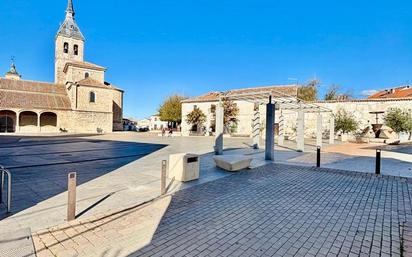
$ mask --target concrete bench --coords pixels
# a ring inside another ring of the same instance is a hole
[[[237,171],[248,168],[250,165],[253,158],[248,156],[240,155],[221,155],[219,156],[214,156],[213,158],[216,164],[216,166],[222,169],[229,171]]]

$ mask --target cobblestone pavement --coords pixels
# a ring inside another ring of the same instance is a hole
[[[150,245],[135,254],[137,256],[269,256],[322,256],[330,255],[348,256],[400,256],[402,243],[408,255],[412,254],[412,231],[404,229],[408,222],[412,222],[412,183],[404,179],[389,177],[376,178],[372,175],[312,171],[311,169],[274,165],[269,165],[252,172],[247,172],[176,194]]]
[[[69,224],[66,228],[53,228],[34,234],[34,240],[39,256],[115,256],[315,256],[402,256],[412,256],[412,183],[410,179],[386,176],[376,177],[371,174],[342,171],[275,164],[239,173],[177,192],[171,196],[160,199],[144,207],[107,217],[101,217],[95,220],[90,219]]]

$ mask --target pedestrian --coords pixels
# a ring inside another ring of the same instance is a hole
[[[169,128],[169,137],[171,137],[173,133],[173,129],[171,128]]]
[[[209,131],[209,136],[212,136],[213,135],[213,131],[212,127],[209,127],[208,133]]]
[[[162,137],[164,137],[166,133],[166,130],[163,126],[162,131]]]

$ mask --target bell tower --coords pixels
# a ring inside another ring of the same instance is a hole
[[[75,21],[75,13],[72,0],[68,0],[65,19],[61,25],[57,33],[55,40],[55,84],[66,84],[67,80],[64,70],[66,63],[71,62],[83,62],[84,58],[84,44],[85,40],[84,37]]]

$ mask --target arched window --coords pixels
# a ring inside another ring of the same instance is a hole
[[[74,45],[73,51],[74,49],[74,55],[78,55],[78,45]]]
[[[85,74],[85,78],[89,78],[90,75],[87,71]]]
[[[89,95],[89,102],[91,103],[95,103],[96,99],[96,97],[95,92],[90,92]]]
[[[64,53],[68,53],[69,47],[69,45],[66,41],[64,44],[63,51]]]

